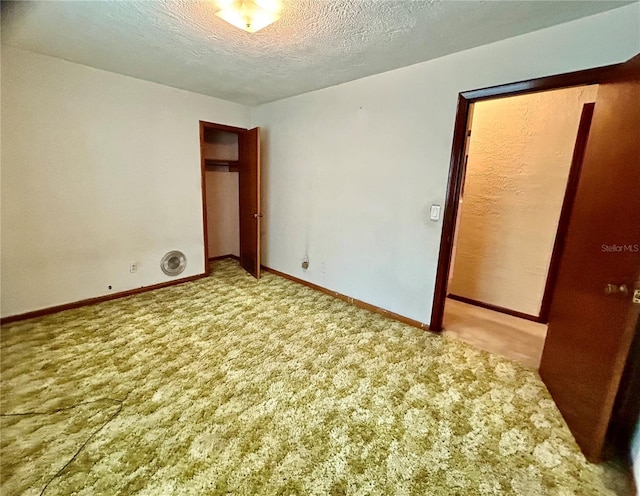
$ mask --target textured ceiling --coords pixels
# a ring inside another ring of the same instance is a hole
[[[2,3],[2,43],[102,69],[249,105],[263,103],[360,78],[539,29],[621,6],[629,2],[603,1],[497,1],[375,0],[284,0],[284,13],[280,20],[255,34],[248,34],[229,25],[215,16],[212,1],[58,1]]]

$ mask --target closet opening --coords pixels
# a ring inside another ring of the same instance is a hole
[[[210,261],[223,258],[234,258],[239,260],[242,267],[256,277],[260,277],[260,225],[262,214],[260,207],[260,137],[259,128],[247,129],[202,121],[200,121],[200,138],[203,206],[203,224],[205,247],[205,265],[208,271]]]

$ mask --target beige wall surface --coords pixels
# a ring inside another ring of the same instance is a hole
[[[620,62],[629,59],[640,50],[638,37],[640,4],[634,3],[614,10],[355,81],[252,108],[2,46],[2,179],[1,183],[2,235],[2,316],[7,316],[170,280],[159,268],[159,259],[170,249],[184,250],[189,260],[184,277],[204,271],[200,158],[198,120],[217,122],[239,127],[262,126],[263,164],[262,205],[265,213],[262,258],[268,266],[421,322],[429,322],[442,224],[428,220],[429,205],[444,203],[458,92]],[[307,272],[300,269],[300,260],[306,253],[312,261]],[[129,262],[139,262],[137,273],[129,273]]]
[[[475,103],[464,193],[460,211],[453,273],[449,285],[449,293],[532,315],[538,316],[543,295],[583,104],[596,100],[597,86],[589,86],[552,91]]]
[[[418,321],[430,322],[442,224],[429,220],[430,204],[444,205],[457,101],[459,92],[621,62],[639,53],[640,4],[635,4],[399,69],[251,108],[251,126],[261,126],[263,145],[262,206],[264,210],[262,251],[264,265]],[[302,270],[300,262],[307,254],[310,268]]]
[[[204,272],[199,119],[247,128],[251,115],[248,107],[44,56],[3,46],[1,72],[2,179],[0,196],[2,249],[1,256],[2,317],[174,280],[162,272],[159,261],[169,250],[181,250],[187,255],[187,267],[180,277],[192,276]],[[130,263],[137,263],[137,272],[130,272]]]
[[[239,256],[239,188],[237,172],[207,171],[206,176],[207,225],[208,231],[208,257],[215,257],[229,254]]]

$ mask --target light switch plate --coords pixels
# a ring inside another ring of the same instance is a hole
[[[439,205],[431,205],[430,210],[430,220],[434,221],[438,221],[440,218],[441,206]]]

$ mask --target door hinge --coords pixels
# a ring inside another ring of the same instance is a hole
[[[640,304],[640,289],[635,289],[633,295],[633,303]]]

